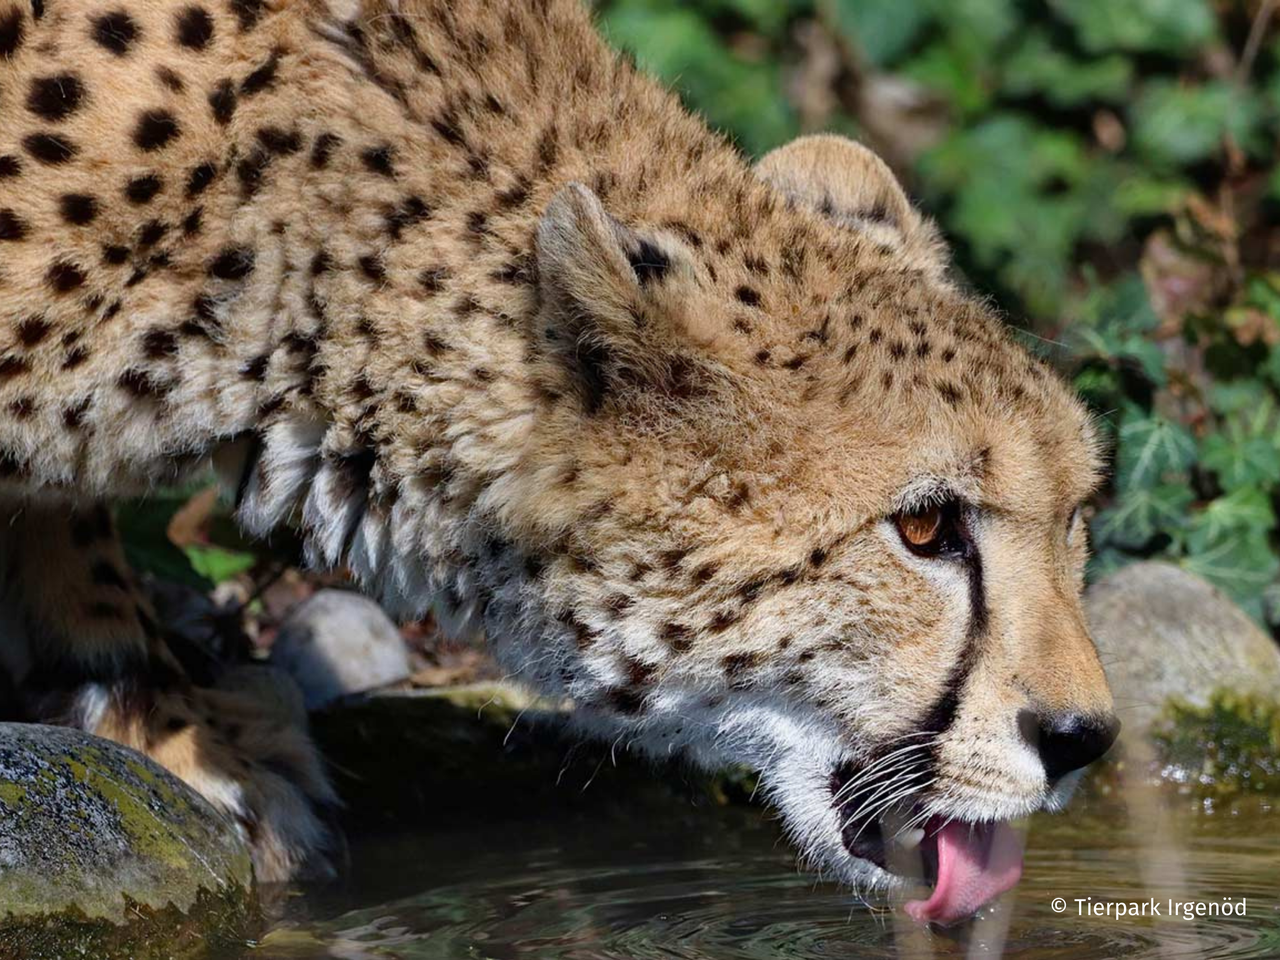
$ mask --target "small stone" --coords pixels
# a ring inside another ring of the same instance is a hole
[[[290,674],[301,688],[307,709],[314,710],[342,697],[368,691],[404,680],[411,672],[409,651],[397,627],[375,602],[359,594],[338,590],[322,590],[298,605],[286,618],[272,647],[271,656],[273,664]]]

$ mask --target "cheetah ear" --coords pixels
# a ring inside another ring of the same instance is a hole
[[[929,272],[942,275],[946,268],[946,251],[933,225],[915,210],[889,166],[871,150],[850,139],[835,135],[802,136],[764,156],[756,165],[756,174],[794,201],[812,208],[842,226],[865,234],[875,241],[918,256]]]
[[[612,389],[639,386],[669,386],[675,357],[681,352],[682,340],[671,309],[677,284],[692,269],[678,243],[668,236],[646,236],[612,218],[590,188],[571,182],[552,198],[539,223],[537,233],[538,280],[541,303],[536,334],[540,344],[570,376],[572,389],[581,395],[588,410],[597,409]]]

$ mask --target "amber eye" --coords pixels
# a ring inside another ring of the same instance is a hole
[[[951,500],[945,502],[925,505],[910,511],[904,511],[894,515],[893,519],[898,532],[904,543],[913,552],[923,556],[939,556],[962,557],[968,555],[968,542],[964,534],[961,518],[962,511],[959,501]]]
[[[940,505],[930,505],[916,512],[897,515],[897,526],[902,537],[912,546],[925,547],[935,540],[942,526],[944,516]]]

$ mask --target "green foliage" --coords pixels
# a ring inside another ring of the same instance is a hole
[[[752,154],[762,152],[799,132],[799,113],[789,100],[813,50],[795,39],[817,24],[866,91],[878,77],[908,86],[942,106],[932,145],[906,144],[897,158],[907,183],[942,224],[964,272],[1046,340],[1066,347],[1053,356],[1091,406],[1114,462],[1093,520],[1094,576],[1142,556],[1171,558],[1224,588],[1256,615],[1280,627],[1280,273],[1268,272],[1267,251],[1280,248],[1280,30],[1259,20],[1260,0],[1226,4],[1200,0],[1052,0],[1042,5],[1003,0],[725,0],[695,5],[676,0],[599,0],[612,39],[628,47]],[[867,102],[832,89],[833,110],[815,125],[840,130],[885,132],[913,115],[866,117]]]

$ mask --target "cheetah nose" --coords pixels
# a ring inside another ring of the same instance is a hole
[[[1019,711],[1017,719],[1022,738],[1037,752],[1042,761],[1047,779],[1052,783],[1067,773],[1085,766],[1104,755],[1116,739],[1121,725],[1119,719],[1112,714],[1101,715],[1080,713],[1052,714],[1047,715],[1024,709]]]

